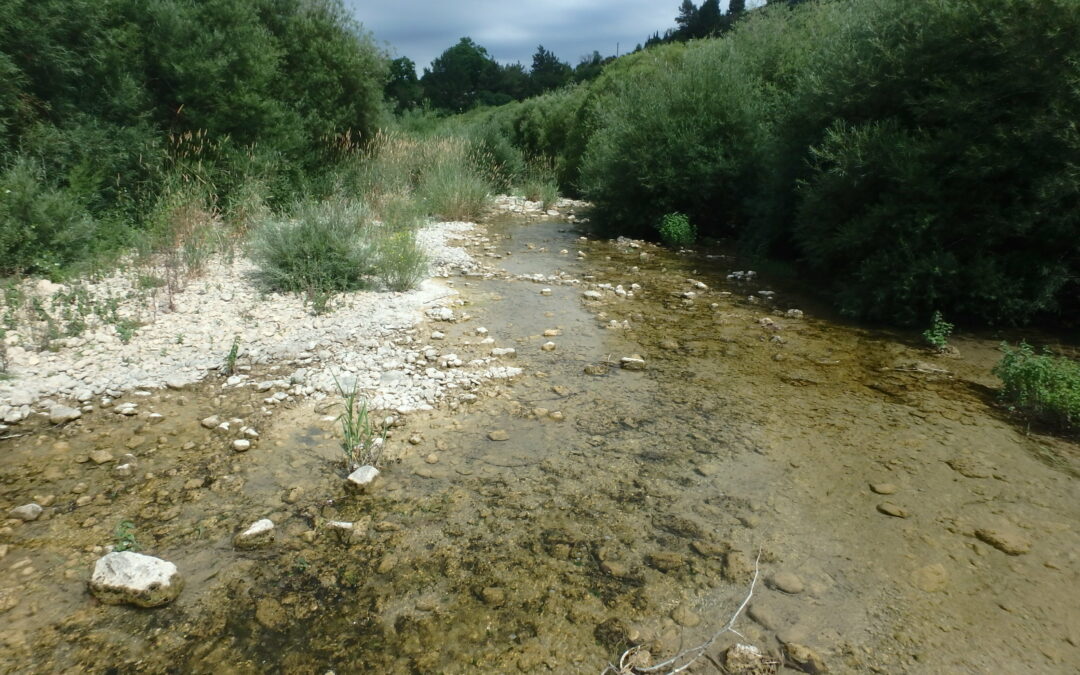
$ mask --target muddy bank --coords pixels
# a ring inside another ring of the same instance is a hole
[[[990,368],[996,357],[991,341],[957,340],[959,359],[925,353],[908,337],[853,328],[818,318],[786,290],[726,277],[740,266],[720,254],[675,256],[639,242],[582,242],[566,223],[492,224],[470,249],[489,269],[453,280],[462,300],[455,321],[419,326],[416,338],[466,362],[511,347],[500,359],[524,372],[394,421],[381,483],[364,495],[344,490],[331,401],[286,400],[258,428],[258,447],[237,454],[223,435],[198,423],[210,413],[247,424],[266,394],[217,382],[147,396],[163,420],[99,414],[4,443],[0,482],[5,507],[39,497],[49,505],[38,521],[5,521],[0,576],[4,668],[11,672],[137,669],[152,672],[599,672],[626,647],[642,643],[656,659],[700,642],[725,623],[744,597],[759,554],[763,582],[736,628],[752,643],[781,661],[784,644],[806,645],[834,672],[1070,672],[1079,667],[1076,446],[1026,433],[992,406]],[[140,550],[173,561],[187,580],[177,601],[155,611],[100,605],[85,591],[90,569],[105,547],[134,542]],[[271,547],[237,551],[232,537],[261,517],[274,521],[278,536]],[[130,477],[116,475],[116,460],[129,451],[139,467]],[[327,526],[330,520],[355,523],[348,537]],[[620,367],[631,356],[640,356],[644,369]],[[715,659],[731,641],[725,638],[707,656]],[[705,658],[691,672],[715,672]]]

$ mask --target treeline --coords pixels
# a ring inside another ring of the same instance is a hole
[[[1070,0],[865,0],[779,4],[748,13],[722,38],[658,46],[613,62],[596,81],[494,109],[475,111],[451,122],[495,154],[514,162],[511,150],[553,162],[562,186],[595,202],[597,219],[608,232],[651,236],[664,214],[683,212],[704,236],[736,238],[748,254],[793,262],[813,277],[847,315],[897,324],[926,325],[935,310],[967,323],[1021,323],[1055,316],[1076,319],[1080,284],[1080,4]]]
[[[596,51],[580,60],[574,68],[541,45],[533,55],[531,66],[527,71],[521,63],[500,64],[481,46],[468,37],[462,37],[459,42],[446,50],[425,69],[422,77],[417,76],[415,63],[404,56],[391,61],[390,74],[385,89],[387,98],[398,112],[426,108],[443,113],[460,113],[478,106],[497,106],[539,95],[573,83],[585,82],[597,78],[604,67],[613,57],[604,58]]]
[[[383,98],[387,59],[337,0],[8,0],[0,4],[0,273],[25,272],[50,273],[99,249],[114,248],[158,228],[161,212],[182,194],[228,216],[264,201],[281,203],[302,192],[316,190],[328,167],[375,131],[385,118]]]

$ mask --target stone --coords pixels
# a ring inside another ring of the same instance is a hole
[[[287,615],[283,606],[276,600],[272,598],[261,598],[256,603],[255,619],[263,626],[271,630],[276,630],[284,627],[287,622]]]
[[[937,564],[927,565],[911,573],[911,580],[912,584],[925,592],[939,592],[945,590],[948,584],[948,575],[947,571],[943,565],[939,563]]]
[[[828,672],[827,666],[822,658],[812,649],[804,645],[797,643],[788,643],[784,645],[785,649],[785,657],[790,664],[801,671],[814,675]]]
[[[543,296],[549,296],[552,294],[552,290],[549,288],[543,288],[538,292]]]
[[[992,477],[992,473],[991,469],[980,462],[970,457],[961,456],[946,461],[946,464],[955,471],[968,478],[983,479]]]
[[[896,485],[889,483],[870,483],[870,489],[875,493],[881,495],[894,495],[898,490]]]
[[[890,502],[883,502],[876,507],[878,511],[883,514],[898,518],[908,518],[909,514],[906,510],[899,506]]]
[[[121,477],[129,477],[133,474],[135,467],[132,463],[125,463],[116,465],[113,470],[114,475]]]
[[[59,405],[51,408],[49,412],[49,420],[51,424],[57,425],[62,424],[79,419],[82,415],[82,411],[78,409]]]
[[[561,330],[557,329],[546,329],[543,333],[543,337],[555,337],[561,335]]]
[[[232,446],[235,451],[240,452],[245,452],[252,447],[251,441],[244,439],[237,439],[232,442]]]
[[[268,546],[274,541],[275,535],[275,525],[270,519],[261,519],[252,524],[245,530],[234,537],[234,546],[239,549],[253,549]]]
[[[600,291],[592,290],[587,290],[582,293],[583,297],[588,300],[599,300],[602,298],[602,294]]]
[[[504,590],[496,587],[485,587],[481,592],[481,596],[484,602],[489,605],[495,607],[501,606],[505,603],[506,597]]]
[[[637,371],[645,370],[646,364],[643,358],[636,354],[621,358],[620,363],[621,368],[626,370]]]
[[[724,654],[724,664],[727,672],[738,674],[768,673],[773,671],[767,659],[760,649],[754,646],[740,643],[736,643],[727,649]]]
[[[654,568],[662,572],[667,572],[674,571],[683,567],[686,561],[684,557],[680,554],[675,552],[664,551],[649,555],[647,559],[648,564]]]
[[[600,364],[591,364],[584,367],[584,372],[589,375],[600,376],[606,375],[609,371],[609,369],[606,365]]]
[[[631,577],[631,573],[629,567],[621,562],[610,560],[606,560],[600,563],[600,569],[606,574],[618,579],[626,579]]]
[[[1028,553],[1031,548],[1031,543],[1014,529],[1005,527],[988,527],[975,530],[975,537],[1010,556],[1016,556]]]
[[[438,455],[434,453],[429,453],[425,458],[425,462],[428,464],[436,464],[440,461]]]
[[[801,593],[805,588],[803,581],[795,574],[788,572],[779,572],[771,575],[769,584],[773,589],[792,595]]]
[[[36,503],[29,503],[12,509],[9,513],[12,517],[17,518],[26,522],[37,520],[43,512],[43,507]]]
[[[549,341],[540,346],[542,350],[548,352],[554,351],[556,348],[556,343]]]
[[[510,357],[516,356],[516,349],[512,348],[495,348],[489,353],[494,357],[501,357],[505,356]]]
[[[670,616],[678,625],[689,628],[695,627],[701,623],[701,618],[686,605],[682,604],[672,611]]]
[[[129,551],[109,553],[97,560],[89,585],[91,593],[100,601],[106,604],[129,604],[146,608],[157,607],[173,601],[182,590],[183,580],[173,563],[151,556]]]
[[[507,431],[499,429],[500,430],[494,430],[488,433],[488,438],[493,441],[506,441],[509,439],[509,435]]]
[[[95,450],[89,453],[89,459],[98,465],[104,464],[114,460],[114,456],[106,450]]]
[[[218,416],[214,415],[205,418],[200,421],[201,426],[207,429],[214,429],[219,426],[222,422]]]
[[[358,468],[349,475],[347,479],[350,484],[357,487],[366,487],[372,484],[373,482],[380,474],[379,470],[373,466],[366,465]]]
[[[766,606],[755,603],[748,610],[749,617],[764,628],[768,630],[775,630],[780,627],[780,622],[772,610]]]
[[[691,549],[698,554],[707,558],[720,558],[726,553],[729,547],[727,546],[704,540],[695,540],[691,542]]]

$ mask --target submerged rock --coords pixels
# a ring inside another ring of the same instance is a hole
[[[244,531],[238,534],[234,539],[234,546],[239,549],[252,549],[266,546],[272,543],[275,537],[274,524],[270,519],[262,519],[255,522]]]
[[[65,406],[58,406],[51,407],[49,414],[49,420],[51,424],[63,424],[78,419],[82,416],[81,410]]]
[[[373,466],[366,465],[358,468],[349,475],[347,479],[350,484],[357,487],[368,487],[380,474],[379,470]]]
[[[97,561],[89,585],[91,593],[105,604],[130,604],[142,607],[157,607],[173,601],[182,590],[183,580],[173,563],[154,557],[129,551],[108,553]]]
[[[10,511],[10,515],[14,517],[27,522],[37,520],[43,511],[43,507],[36,503],[30,503],[15,508]]]

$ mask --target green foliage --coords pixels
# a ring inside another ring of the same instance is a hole
[[[993,324],[1021,323],[1073,310],[1080,287],[1080,213],[1076,199],[1080,171],[1080,4],[1067,0],[914,0],[867,0],[863,2],[785,3],[745,12],[721,38],[661,45],[615,60],[588,84],[467,116],[458,126],[485,127],[505,138],[527,158],[554,157],[562,189],[595,202],[595,222],[607,231],[647,235],[665,213],[684,212],[704,236],[737,238],[745,254],[798,263],[843,312],[853,316],[902,325],[915,325],[937,309],[966,321]],[[692,32],[703,13],[719,16],[713,3],[687,3],[679,26]]]
[[[177,174],[196,180],[227,214],[251,205],[252,185],[258,183],[266,205],[287,202],[354,149],[353,139],[370,136],[383,120],[382,92],[387,58],[337,0],[156,0],[12,0],[0,4],[0,170],[13,198],[0,205],[0,238],[7,270],[47,273],[102,251],[130,244],[131,228],[154,227],[161,198]]]
[[[376,249],[371,232],[371,212],[359,202],[336,199],[325,201],[304,201],[297,204],[290,219],[275,219],[262,224],[254,231],[250,253],[258,268],[258,277],[269,290],[305,293],[313,299],[323,294],[354,290],[368,286],[370,277],[376,268],[374,260]]]
[[[1080,419],[1080,363],[1067,358],[1052,355],[1048,350],[1037,356],[1030,345],[1022,341],[1016,349],[1011,349],[1007,343],[1002,345],[1004,356],[993,371],[1004,382],[1001,398],[1033,418],[1066,428],[1074,427]]]
[[[344,406],[344,410],[338,417],[342,435],[340,446],[345,457],[346,469],[351,472],[360,466],[377,466],[385,443],[385,434],[379,435],[375,430],[370,420],[367,401],[360,396],[358,383],[354,377],[351,378],[351,386],[347,387],[334,375],[335,384]]]
[[[220,371],[224,376],[229,377],[236,373],[236,366],[240,350],[240,339],[238,335],[232,339],[229,351],[222,363],[220,367]]]
[[[685,214],[678,213],[670,213],[663,216],[659,222],[658,229],[661,239],[666,245],[673,247],[689,246],[694,243],[696,236],[696,229]]]
[[[23,272],[50,275],[61,266],[86,256],[93,243],[96,224],[79,197],[71,192],[48,184],[40,166],[26,158],[20,158],[0,174],[0,274],[8,275]]]
[[[115,542],[113,550],[118,552],[129,551],[138,551],[142,548],[137,540],[135,534],[136,526],[132,521],[124,520],[117,524],[114,533]]]
[[[935,311],[932,317],[931,326],[926,330],[922,334],[927,343],[939,351],[944,351],[948,346],[948,340],[952,333],[955,326],[951,323],[947,322],[939,311]]]

